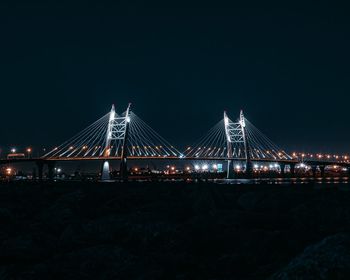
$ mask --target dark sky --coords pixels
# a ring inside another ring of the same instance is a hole
[[[321,151],[349,151],[350,133],[349,117],[350,31],[349,6],[331,1],[304,2],[300,5],[278,3],[261,5],[259,1],[236,5],[231,1],[208,4],[202,2],[171,5],[166,1],[153,5],[128,1],[116,1],[112,4],[101,1],[97,4],[42,4],[26,1],[22,3],[0,3],[0,71],[1,119],[0,146],[4,149],[11,145],[54,145],[59,144],[107,112],[113,102],[119,111],[123,111],[128,102],[132,102],[134,112],[175,145],[191,144],[222,118],[223,110],[227,110],[232,118],[238,116],[240,108],[244,109],[248,119],[280,146],[286,149]]]

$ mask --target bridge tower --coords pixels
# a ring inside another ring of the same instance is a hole
[[[130,108],[131,104],[129,104],[127,109],[125,115],[120,117],[116,114],[114,105],[113,104],[110,112],[105,145],[104,156],[106,158],[110,157],[111,151],[113,147],[112,145],[112,141],[121,141],[122,145],[120,170],[121,178],[125,180],[127,179],[127,148],[128,134],[130,118]],[[110,179],[110,168],[108,160],[105,160],[103,164],[102,170],[102,174],[101,179],[105,181]]]
[[[232,152],[232,143],[230,125],[230,121],[227,115],[226,111],[224,111],[224,121],[226,137],[227,149],[227,179],[232,179],[233,177],[232,168],[231,164],[232,164],[233,153]]]
[[[129,133],[130,115],[129,116],[130,112],[131,103],[129,103],[124,119],[122,122],[122,125],[124,129],[124,136],[122,144],[121,160],[120,169],[120,176],[122,180],[127,181],[128,177],[127,162],[127,142]]]
[[[244,115],[243,110],[241,110],[240,115],[240,120],[239,122],[241,126],[242,131],[242,135],[244,144],[244,148],[246,159],[246,175],[248,178],[252,176],[253,172],[253,167],[251,159],[250,144],[248,140],[246,128],[246,124]]]

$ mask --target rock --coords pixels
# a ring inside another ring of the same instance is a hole
[[[304,252],[293,260],[284,268],[279,272],[273,275],[270,279],[273,280],[289,280],[296,279],[300,280],[327,279],[350,279],[350,235],[346,234],[339,234],[326,238],[319,243],[306,248]]]

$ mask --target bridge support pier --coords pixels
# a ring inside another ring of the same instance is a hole
[[[317,176],[317,167],[318,166],[315,165],[311,166],[312,174],[312,175],[315,179]]]
[[[227,165],[227,179],[233,179],[234,177],[232,166],[232,161],[230,160],[228,160]]]
[[[327,166],[323,165],[320,165],[319,168],[321,172],[321,177],[324,178],[325,176],[325,167]]]
[[[48,176],[49,180],[53,180],[54,178],[55,174],[54,170],[55,166],[56,163],[54,161],[50,161],[47,163],[48,167]]]
[[[36,163],[38,170],[38,178],[40,182],[43,180],[43,175],[44,163],[41,161],[37,161]]]
[[[288,166],[290,166],[290,173],[293,178],[295,175],[295,168],[296,164],[292,163]]]
[[[120,177],[124,182],[128,181],[128,175],[127,162],[127,158],[125,157],[126,158],[122,158],[120,165]]]
[[[104,161],[102,166],[101,175],[101,181],[109,181],[111,179],[110,176],[110,166],[108,161]]]
[[[247,160],[246,165],[245,175],[248,179],[253,177],[253,165],[251,161],[252,160]]]
[[[287,166],[283,163],[280,163],[280,171],[281,177],[284,177],[285,175],[285,166]]]

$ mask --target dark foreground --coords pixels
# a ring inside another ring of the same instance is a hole
[[[42,185],[0,185],[0,279],[221,279],[350,279],[350,196],[350,185],[311,185],[276,186],[262,185],[248,186],[204,184],[168,183],[155,183],[119,185],[110,185],[82,183],[59,183]]]

